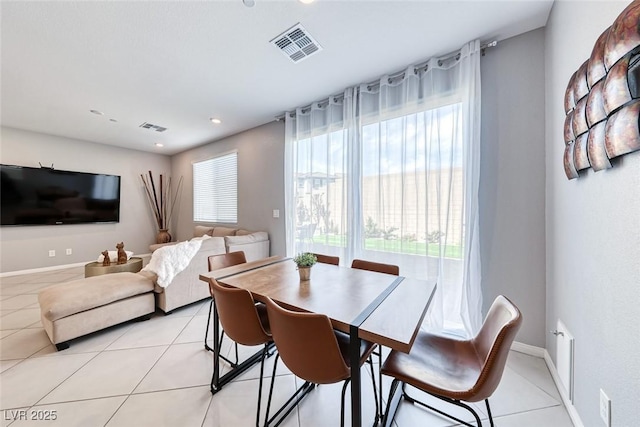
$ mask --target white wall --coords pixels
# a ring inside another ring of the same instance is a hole
[[[121,193],[120,222],[111,224],[77,224],[72,225],[4,227],[0,228],[0,273],[93,261],[106,249],[114,250],[117,242],[124,241],[125,249],[140,254],[149,252],[148,245],[155,242],[156,230],[150,209],[144,195],[140,175],[150,170],[157,174],[170,172],[170,160],[168,156],[142,152],[44,134],[3,127],[0,131],[2,146],[0,153],[0,163],[36,167],[40,161],[43,165],[54,164],[55,169],[121,175]],[[56,250],[56,258],[47,257],[50,249]],[[72,248],[73,255],[64,255],[67,248]]]
[[[271,255],[285,255],[284,220],[284,122],[273,122],[173,156],[171,161],[173,177],[184,176],[184,189],[180,211],[175,221],[178,240],[192,238],[195,223],[193,221],[193,183],[192,162],[204,160],[234,150],[238,151],[238,225],[220,224],[256,231],[268,231],[270,238]],[[273,209],[280,209],[280,218],[273,218]]]
[[[547,330],[554,329],[557,319],[562,319],[575,338],[575,406],[585,426],[599,427],[604,425],[599,417],[599,388],[603,389],[612,400],[612,426],[638,426],[638,403],[640,399],[640,336],[638,329],[640,322],[640,151],[614,161],[614,168],[594,173],[591,169],[577,180],[567,181],[562,164],[563,149],[564,93],[569,77],[589,56],[597,37],[606,29],[629,2],[608,1],[594,2],[555,1],[546,30],[546,188],[547,316]],[[555,338],[547,334],[546,345],[551,356],[555,358]]]
[[[497,295],[502,294],[511,299],[523,313],[524,322],[516,339],[520,342],[541,347],[545,346],[545,222],[544,77],[544,29],[539,29],[500,42],[496,48],[488,49],[481,61],[482,89],[482,112],[480,198],[480,234],[482,265],[483,304],[485,313]]]

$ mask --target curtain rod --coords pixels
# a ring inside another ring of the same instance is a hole
[[[303,111],[311,109],[313,104],[317,103],[320,106],[326,106],[333,99],[334,102],[344,98],[344,94],[337,94],[320,101],[315,102],[302,108]],[[443,62],[455,58],[457,61],[460,57],[459,49],[457,52],[451,53],[443,56],[438,59],[438,64],[442,65]],[[492,41],[481,44],[480,49],[481,55],[485,57],[485,52],[487,48],[496,47],[498,43],[496,39]],[[414,67],[414,73],[416,74],[424,72],[428,69],[428,61],[419,64]],[[405,70],[391,74],[389,77],[389,84],[394,80],[405,77]],[[376,87],[380,84],[378,80],[367,84],[369,90]],[[286,112],[274,117],[275,121],[280,121],[284,119],[287,113]],[[289,117],[294,117],[296,112],[291,112]]]

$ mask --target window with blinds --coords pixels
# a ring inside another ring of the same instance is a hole
[[[237,151],[199,162],[193,162],[193,198],[194,202],[193,211],[193,221],[198,222],[237,223]]]

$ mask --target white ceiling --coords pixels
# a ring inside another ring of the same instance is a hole
[[[267,123],[283,112],[342,91],[347,86],[370,81],[435,56],[452,52],[470,40],[501,40],[545,25],[554,0],[519,1],[339,1],[319,0],[308,6],[295,0],[281,1],[256,0],[254,8],[245,7],[241,0],[216,1],[142,2],[133,1],[1,2],[1,125],[152,152],[172,154]],[[322,52],[295,64],[268,42],[299,21],[322,46]],[[145,121],[168,128],[162,134],[138,127]],[[218,116],[224,123],[214,126],[208,119]],[[103,117],[89,112],[93,109],[103,112]],[[162,150],[154,146],[157,141],[165,144]]]

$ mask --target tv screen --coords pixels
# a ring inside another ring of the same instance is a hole
[[[119,222],[120,190],[120,176],[56,170],[49,168],[35,168],[1,164],[0,169],[0,214],[2,226],[29,225],[47,225]]]

